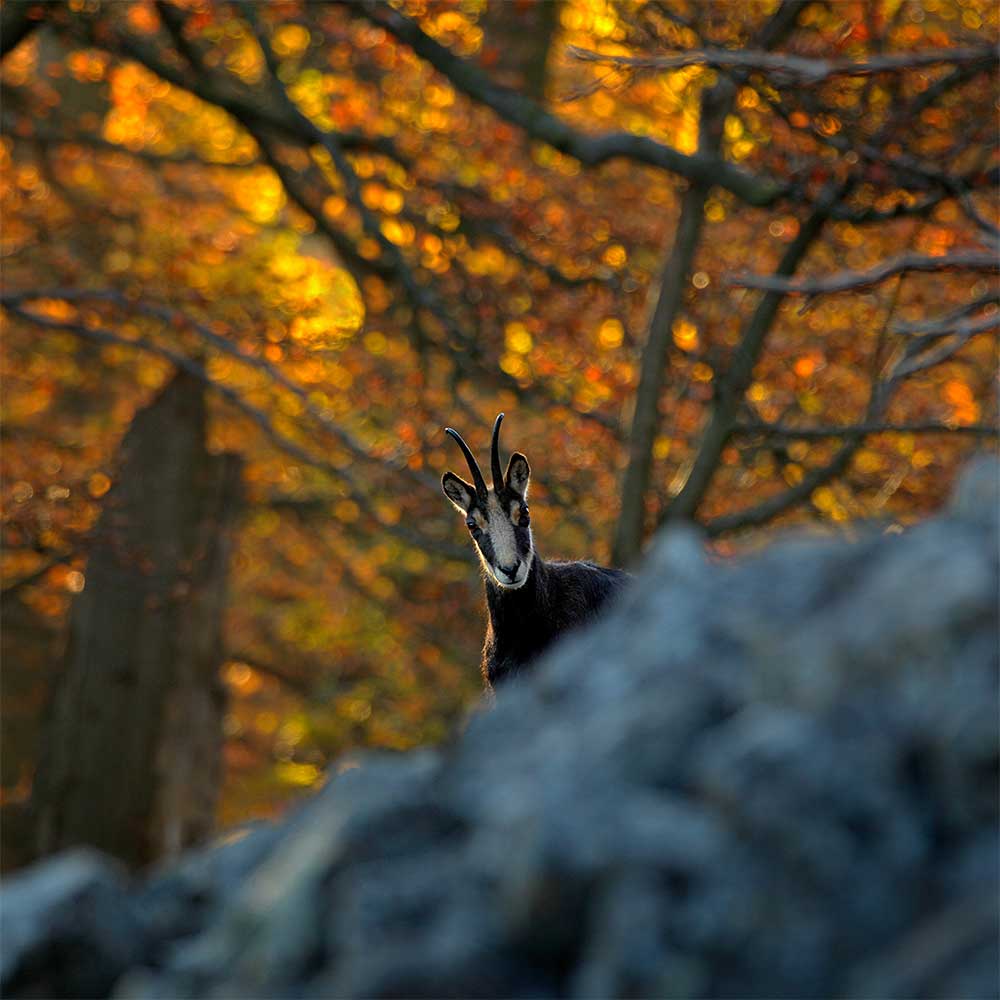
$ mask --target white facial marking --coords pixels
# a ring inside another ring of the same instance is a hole
[[[507,589],[516,589],[523,585],[527,579],[533,558],[533,542],[527,558],[523,559],[519,556],[515,534],[509,511],[504,508],[491,489],[488,502],[489,522],[484,530],[492,545],[494,557],[493,566],[488,562],[476,546],[484,567],[498,585]],[[518,566],[512,578],[503,569]],[[518,503],[517,508],[519,517],[520,507]]]

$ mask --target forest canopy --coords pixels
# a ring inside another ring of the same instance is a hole
[[[30,798],[41,714],[52,685],[72,603],[86,591],[92,531],[124,465],[118,449],[135,419],[180,371],[204,394],[206,451],[240,456],[241,491],[224,610],[223,824],[266,813],[319,782],[331,760],[358,747],[406,748],[443,739],[477,697],[481,599],[473,556],[438,485],[442,471],[462,466],[445,424],[484,450],[494,414],[506,411],[505,446],[531,459],[534,533],[542,554],[633,566],[650,534],[667,521],[696,521],[720,557],[752,544],[777,524],[843,531],[865,517],[897,530],[937,508],[965,458],[996,440],[998,299],[997,3],[973,0],[718,4],[648,0],[220,3],[209,0],[4,2],[2,18],[3,408],[4,804]]]

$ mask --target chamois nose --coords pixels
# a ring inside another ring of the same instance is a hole
[[[498,571],[512,581],[515,577],[520,565],[520,562],[515,562],[514,565],[510,568],[498,565],[497,567]]]

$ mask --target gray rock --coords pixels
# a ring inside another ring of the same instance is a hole
[[[132,895],[148,901],[158,894],[160,919],[146,922],[152,945],[117,986],[118,997],[724,997],[997,997],[998,894],[998,534],[995,463],[974,467],[947,512],[899,536],[861,529],[857,543],[792,537],[734,564],[710,562],[693,533],[674,530],[656,541],[641,577],[600,622],[558,645],[532,674],[500,691],[494,709],[476,715],[460,738],[440,751],[378,756],[336,779],[289,822],[255,834],[236,855],[197,854]]]
[[[136,908],[130,897],[124,873],[115,863],[90,850],[69,852],[6,880],[0,898],[0,991],[4,996],[89,997],[106,996],[124,971],[142,959],[147,945]]]

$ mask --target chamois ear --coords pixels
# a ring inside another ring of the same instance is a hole
[[[507,488],[514,491],[522,497],[526,497],[530,478],[530,468],[526,457],[520,453],[513,453],[510,458],[505,476],[505,481]]]
[[[461,513],[467,514],[473,505],[475,498],[475,491],[472,486],[450,471],[442,476],[442,488],[445,495]]]

